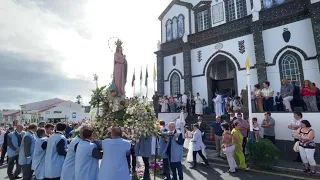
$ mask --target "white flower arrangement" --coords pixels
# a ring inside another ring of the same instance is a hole
[[[96,122],[91,122],[94,127],[94,132],[95,136],[101,139],[109,138],[109,133],[112,127],[122,127],[122,136],[136,142],[141,139],[151,136],[156,136],[158,133],[158,121],[155,116],[155,113],[153,108],[150,104],[141,102],[136,99],[124,99],[120,97],[113,96],[110,92],[106,92],[105,100],[103,103],[103,112],[102,116],[97,118]]]

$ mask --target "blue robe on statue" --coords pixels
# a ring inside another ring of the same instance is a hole
[[[48,178],[56,178],[61,177],[61,173],[63,164],[65,159],[65,156],[59,155],[57,151],[57,145],[60,140],[63,139],[65,143],[65,149],[67,149],[67,141],[64,135],[58,132],[53,133],[48,139],[48,141],[45,158],[46,167],[45,170],[45,177]]]
[[[84,140],[81,140],[78,145],[75,158],[76,158],[75,165],[75,175],[75,179],[78,180],[97,180],[97,176],[99,171],[99,159],[92,157],[92,153],[93,149],[97,147],[97,145],[88,141]],[[104,170],[105,169],[101,170],[104,171]]]
[[[98,174],[98,179],[96,180],[130,180],[129,167],[128,168],[127,158],[126,156],[129,151],[130,153],[131,143],[131,142],[123,139],[121,138],[116,138],[114,139],[106,139],[102,141],[103,158],[102,159],[100,167],[100,170]],[[151,149],[151,145],[150,143],[150,147]]]
[[[32,161],[32,170],[34,170],[35,177],[40,180],[45,179],[45,159],[46,149],[44,149],[42,148],[42,144],[47,141],[48,138],[47,137],[43,137],[41,138],[36,138],[35,144]]]
[[[71,142],[69,145],[66,157],[62,167],[61,178],[59,179],[64,180],[75,180],[75,161],[76,151],[76,147],[80,141],[82,139],[78,136],[76,136]]]
[[[22,139],[21,144],[21,148],[20,146],[21,150],[19,152],[19,163],[20,165],[24,165],[31,164],[34,150],[36,137],[35,137],[34,133],[28,131],[28,132],[25,133]],[[30,156],[31,154],[30,158],[28,158],[25,156],[24,145],[24,140],[27,136],[28,137],[31,139]]]

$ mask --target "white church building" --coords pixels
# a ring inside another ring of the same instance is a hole
[[[174,95],[186,93],[194,95],[198,92],[209,104],[216,90],[240,95],[241,89],[246,89],[246,79],[245,60],[247,55],[250,59],[251,71],[250,69],[251,86],[262,83],[266,80],[270,81],[271,85],[275,92],[280,91],[280,82],[283,78],[300,83],[304,80],[309,80],[320,86],[319,65],[320,43],[319,33],[320,29],[320,2],[316,0],[214,0],[208,1],[192,0],[173,0],[159,17],[161,24],[161,41],[158,45],[157,58],[157,90],[160,95]]]

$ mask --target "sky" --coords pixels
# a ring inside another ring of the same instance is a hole
[[[90,100],[91,90],[95,88],[93,74],[99,75],[99,85],[106,85],[110,83],[113,70],[113,55],[115,48],[114,42],[118,37],[123,41],[124,50],[128,63],[128,73],[126,89],[127,96],[132,96],[134,91],[131,84],[134,68],[136,73],[136,93],[140,92],[139,83],[140,70],[142,66],[144,78],[147,64],[149,74],[148,85],[148,97],[152,96],[154,91],[153,84],[153,69],[156,58],[157,43],[160,39],[161,27],[158,17],[171,0],[151,0],[124,0],[120,1],[110,0],[0,0],[0,109],[18,109],[19,105],[54,98],[75,101],[77,95],[82,95],[85,106]],[[146,93],[144,85],[141,92]]]

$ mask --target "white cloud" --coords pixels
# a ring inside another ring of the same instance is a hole
[[[139,84],[139,76],[141,64],[143,67],[143,75],[145,75],[145,70],[147,63],[149,67],[149,88],[153,88],[152,76],[153,72],[153,65],[156,59],[153,53],[156,49],[156,44],[160,36],[160,23],[157,18],[167,5],[169,1],[155,0],[151,2],[146,0],[130,1],[132,0],[118,1],[94,0],[4,0],[0,2],[0,54],[3,59],[7,57],[12,61],[8,61],[7,66],[14,66],[13,59],[20,58],[19,63],[23,63],[23,70],[28,70],[29,74],[33,66],[37,65],[41,69],[38,63],[45,62],[51,63],[52,69],[46,69],[41,73],[50,72],[50,76],[44,76],[54,78],[53,74],[60,74],[59,79],[72,83],[69,78],[76,78],[77,87],[82,89],[77,92],[74,88],[66,89],[62,91],[53,91],[41,89],[37,96],[33,89],[33,97],[28,97],[28,100],[41,100],[41,98],[52,98],[48,96],[64,97],[66,99],[74,100],[75,96],[80,92],[87,100],[90,93],[89,88],[87,89],[80,85],[89,83],[94,73],[98,74],[100,78],[100,84],[108,84],[110,80],[110,76],[113,70],[113,53],[109,50],[108,41],[113,36],[121,38],[124,42],[124,52],[127,57],[129,65],[128,80],[126,91],[128,95],[133,94],[133,90],[130,86],[134,67],[136,70],[136,84]],[[13,105],[17,106],[19,102],[14,100],[1,102],[1,96],[6,96],[6,93],[0,96],[0,108],[8,108],[3,106]],[[23,93],[19,90],[11,96],[27,96],[29,90]],[[9,80],[11,75],[10,71],[6,71]],[[4,88],[6,85],[7,81],[1,81]],[[41,83],[34,79],[29,79],[35,83]],[[14,73],[17,74],[19,70],[15,69]],[[154,93],[149,90],[149,94]],[[47,64],[46,67],[51,66]]]

